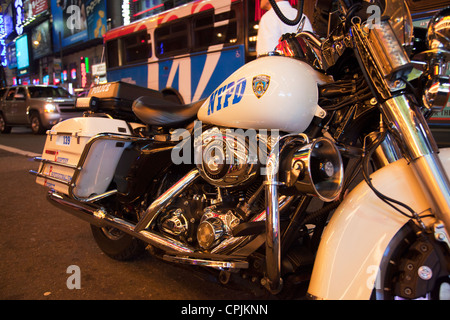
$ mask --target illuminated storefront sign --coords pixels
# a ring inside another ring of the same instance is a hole
[[[2,7],[0,5],[0,65],[4,67],[8,66],[7,65],[6,43],[4,39],[6,35],[6,30],[3,13],[2,11]]]
[[[61,46],[64,47],[89,40],[100,38],[106,33],[107,25],[107,0],[85,0],[71,1],[49,0],[51,5],[53,37],[53,39],[57,39],[53,44],[55,53],[59,51]]]
[[[131,23],[131,18],[130,1],[128,0],[123,0],[122,5],[122,9],[123,25],[125,26]]]
[[[80,65],[81,81],[81,86],[82,88],[86,87],[87,83],[87,79],[86,66],[85,60],[82,56]]]
[[[61,45],[64,47],[88,40],[87,22],[85,12],[84,1],[78,2],[84,5],[80,6],[77,4],[72,4],[72,1],[68,1],[50,0],[53,21],[52,26],[54,43],[53,41],[54,51],[60,51]]]
[[[37,15],[45,11],[46,10],[48,10],[48,0],[27,0],[32,3],[31,4],[32,12],[33,16]]]
[[[28,35],[26,34],[22,36],[18,38],[17,38],[15,42],[16,48],[17,66],[20,71],[29,67],[29,60],[28,39]]]
[[[106,32],[107,26],[107,19],[106,0],[86,0],[86,12],[88,28],[88,35],[89,39],[102,38]]]
[[[36,16],[42,13],[47,10],[48,10],[48,0],[22,0],[23,6],[22,4],[23,12],[22,16],[23,26],[25,26],[33,21],[37,18]]]
[[[23,33],[23,24],[24,20],[23,11],[23,1],[21,0],[15,0],[14,5],[16,12],[16,22],[15,29],[18,35],[22,35]]]
[[[8,66],[7,65],[6,50],[6,44],[4,39],[0,39],[0,65],[4,67]]]

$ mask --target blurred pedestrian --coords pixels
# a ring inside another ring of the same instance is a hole
[[[281,21],[276,14],[269,1],[270,0],[260,0],[260,8],[267,11],[261,18],[259,25],[256,49],[258,56],[274,50],[278,43],[279,38],[286,33],[296,33],[300,24],[304,18],[303,31],[313,31],[310,21],[304,13],[303,17],[297,25],[293,26],[288,25]],[[293,20],[297,15],[297,10],[291,6],[290,2],[286,0],[275,0],[280,10],[288,19]]]

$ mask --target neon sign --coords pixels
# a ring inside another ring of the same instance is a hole
[[[1,39],[0,42],[0,65],[4,67],[8,66],[7,65],[6,46],[6,44],[4,39]]]
[[[16,10],[16,24],[15,28],[18,35],[22,35],[23,33],[23,24],[24,20],[23,9],[23,1],[21,0],[15,0],[14,5],[14,6]]]
[[[123,25],[125,26],[131,23],[131,15],[130,4],[130,0],[123,0],[122,5],[122,9]]]
[[[3,14],[4,13],[0,12],[0,65],[6,68],[7,64],[6,45],[4,38],[6,35],[6,31]]]
[[[87,83],[86,62],[85,64],[83,57],[80,64],[81,70],[81,86],[82,88],[86,87]]]

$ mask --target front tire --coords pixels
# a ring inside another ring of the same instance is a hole
[[[418,228],[412,223],[404,226],[397,235],[393,238],[385,255],[382,261],[379,275],[375,290],[373,292],[372,299],[385,300],[422,299],[433,300],[450,300],[450,256],[448,248],[444,243],[436,241],[432,234],[427,234]],[[428,271],[423,274],[424,270]]]
[[[102,251],[108,256],[116,260],[122,261],[131,260],[137,258],[142,255],[145,250],[145,244],[141,240],[137,239],[126,233],[117,229],[105,227],[101,228],[91,225],[92,233],[97,244]]]
[[[38,134],[42,134],[46,131],[44,127],[40,118],[39,113],[35,112],[33,112],[30,117],[30,121],[32,133],[38,135]]]

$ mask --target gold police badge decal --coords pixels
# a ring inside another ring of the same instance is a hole
[[[253,84],[253,91],[254,93],[258,99],[262,97],[268,89],[270,81],[270,76],[266,75],[260,75],[253,77],[252,86]]]

